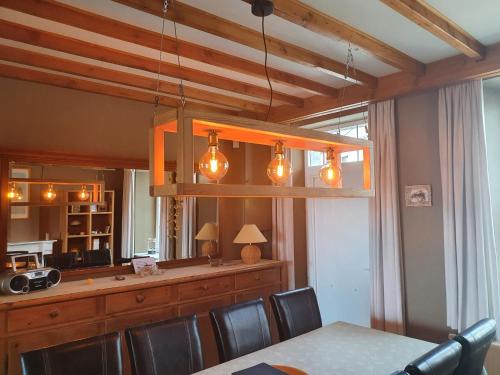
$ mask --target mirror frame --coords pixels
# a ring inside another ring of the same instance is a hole
[[[11,163],[21,163],[50,164],[83,167],[127,169],[138,169],[149,170],[149,160],[117,159],[102,157],[91,157],[78,155],[44,152],[30,152],[11,150],[0,150],[0,259],[5,259],[7,252],[8,224],[10,209],[10,203],[7,197],[10,169]],[[91,268],[87,269],[65,270],[62,271],[62,277],[63,281],[68,281],[119,275],[134,273],[131,265],[112,265],[101,268]],[[204,256],[193,258],[157,262],[158,266],[163,269],[189,266],[194,265],[208,264],[208,257]],[[165,161],[165,171],[176,171],[176,161]],[[0,272],[5,270],[5,262],[0,261]],[[197,170],[197,164],[194,169]]]

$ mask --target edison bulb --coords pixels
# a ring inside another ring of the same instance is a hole
[[[283,143],[280,141],[275,144],[275,156],[268,165],[267,170],[267,174],[269,178],[274,184],[278,185],[282,185],[286,183],[292,173],[292,168],[290,162],[285,158],[284,154],[284,150]]]
[[[223,153],[218,150],[218,140],[217,133],[212,130],[209,132],[208,143],[208,151],[204,154],[202,156],[199,161],[199,169],[203,176],[211,180],[217,181],[223,178],[226,174],[228,170],[229,166],[228,160]]]
[[[342,181],[341,169],[335,164],[335,155],[333,149],[329,148],[327,151],[327,163],[320,170],[320,177],[323,182],[328,185],[333,187],[337,187],[337,188],[341,187]]]
[[[47,189],[43,192],[43,198],[49,201],[53,201],[57,196],[57,194],[55,190],[54,189],[52,184],[49,184]]]
[[[22,194],[22,190],[20,188],[16,187],[15,183],[11,183],[8,190],[7,194],[7,198],[11,200],[22,200],[23,196]]]
[[[85,185],[81,185],[83,186],[81,188],[77,195],[79,200],[84,201],[88,200],[90,196],[90,194],[87,190]]]

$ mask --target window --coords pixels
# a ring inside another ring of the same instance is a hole
[[[368,124],[357,124],[356,125],[344,126],[340,125],[340,134],[344,136],[362,139],[368,139]],[[308,166],[311,167],[323,165],[326,163],[325,155],[323,152],[315,151],[308,151]],[[358,162],[363,161],[363,153],[362,149],[357,151],[353,151],[341,153],[341,162],[344,163]],[[339,129],[335,129],[331,130],[326,131],[332,134],[339,134]]]

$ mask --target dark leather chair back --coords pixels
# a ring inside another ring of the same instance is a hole
[[[271,304],[276,320],[281,341],[287,340],[294,337],[322,327],[321,316],[316,296],[313,287],[306,288],[275,294],[270,297]]]
[[[489,348],[496,335],[496,322],[492,319],[483,319],[467,329],[455,337],[454,340],[460,343],[462,347],[462,354],[459,367],[455,373],[457,375],[482,375],[485,358]]]
[[[188,375],[203,370],[203,357],[197,319],[196,315],[194,315],[127,329],[125,333],[132,364],[132,370],[135,375],[154,375],[158,374],[169,375]]]
[[[123,374],[121,350],[121,341],[118,333],[113,333],[102,336],[94,337],[21,354],[22,375],[119,375]]]
[[[451,340],[440,345],[412,362],[406,366],[405,371],[411,375],[450,375],[454,374],[459,365],[462,348],[456,341]]]
[[[215,335],[217,345],[218,349],[220,362],[225,362],[267,347],[272,344],[268,321],[266,315],[264,302],[261,298],[257,300],[251,301],[217,309],[210,311],[210,316]]]

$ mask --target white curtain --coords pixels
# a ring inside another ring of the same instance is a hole
[[[156,249],[158,253],[160,261],[166,261],[174,259],[174,256],[172,251],[171,240],[169,236],[169,199],[166,197],[156,197]]]
[[[180,199],[180,203],[182,207],[182,221],[180,233],[181,239],[180,243],[181,259],[188,258],[192,258],[196,256],[196,244],[194,238],[196,227],[196,197],[184,197]]]
[[[370,200],[370,259],[371,281],[371,324],[373,328],[389,331],[400,334],[405,334],[404,315],[404,293],[402,273],[402,256],[400,232],[396,142],[394,104],[394,99],[369,105],[368,113],[369,135],[374,144],[375,190],[375,197]]]
[[[122,247],[121,254],[123,258],[132,258],[134,255],[134,240],[135,242],[134,230],[135,206],[134,202],[135,198],[135,170],[131,169],[124,169],[123,190],[122,213]]]
[[[489,317],[499,320],[499,287],[497,257],[495,245],[488,179],[483,111],[482,81],[470,81],[439,90],[439,140],[443,203],[444,241],[447,314],[447,324],[453,329],[462,330],[482,318]]]
[[[287,265],[288,288],[292,291],[295,287],[294,254],[294,231],[293,208],[293,198],[273,198],[272,205],[272,245],[273,259],[285,261]],[[285,157],[291,160],[291,153],[290,149],[285,149]],[[291,177],[290,179],[286,186],[291,186]],[[272,155],[274,158],[274,151]]]

